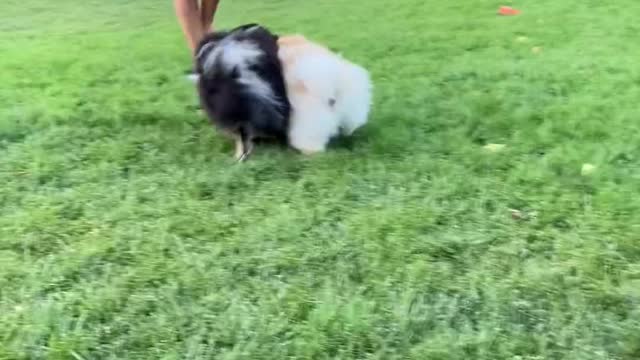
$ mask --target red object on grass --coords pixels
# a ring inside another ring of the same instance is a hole
[[[518,10],[508,6],[501,6],[499,9],[498,13],[499,15],[508,16],[512,16],[520,14],[520,10]]]

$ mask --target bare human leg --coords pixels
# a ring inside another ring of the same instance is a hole
[[[206,34],[212,30],[212,26],[214,19],[218,6],[220,0],[201,0],[200,11],[200,16],[202,27],[203,35]]]
[[[204,36],[203,27],[197,0],[174,0],[174,4],[177,17],[187,42],[187,44],[192,52],[194,52],[201,38]]]
[[[174,0],[174,5],[177,17],[191,51],[194,52],[199,42],[211,29],[218,6],[219,0],[201,0],[198,6],[198,0]]]

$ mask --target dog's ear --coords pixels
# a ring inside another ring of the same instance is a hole
[[[212,51],[216,44],[216,42],[212,41],[208,41],[210,42],[203,42],[195,49],[194,58],[194,59],[196,63],[200,61],[202,59],[211,51]]]
[[[233,31],[231,32],[240,30],[241,31],[247,30],[253,28],[258,28],[262,27],[258,24],[256,23],[249,23],[247,24],[241,25],[232,30]]]
[[[202,38],[196,47],[194,54],[194,58],[199,58],[202,56],[205,49],[211,49],[214,47],[230,34],[228,31],[218,31],[216,32],[208,33]]]
[[[202,75],[205,71],[206,65],[208,55],[215,49],[218,44],[218,41],[211,41],[207,42],[202,42],[202,45],[197,49],[193,59],[194,63],[194,73]]]
[[[231,32],[227,30],[222,30],[220,31],[216,31],[205,34],[200,42],[200,46],[201,46],[206,43],[213,42],[218,42],[230,35]]]

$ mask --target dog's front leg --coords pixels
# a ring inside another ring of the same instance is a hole
[[[235,153],[234,158],[239,161],[243,161],[241,159],[244,153],[243,144],[242,140],[240,136],[237,136],[235,139]]]
[[[242,127],[239,131],[239,135],[236,139],[236,152],[235,156],[238,162],[242,162],[246,160],[253,150],[253,144],[251,131]]]

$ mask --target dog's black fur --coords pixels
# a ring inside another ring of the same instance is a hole
[[[246,24],[228,31],[215,32],[206,36],[197,47],[195,59],[195,69],[198,76],[198,91],[202,107],[212,122],[219,128],[236,139],[238,160],[244,160],[252,150],[254,138],[271,138],[286,143],[291,106],[287,97],[282,67],[278,57],[278,36],[262,26],[254,24]],[[249,83],[239,81],[242,75],[237,66],[232,69],[222,66],[221,62],[205,68],[207,56],[229,37],[236,42],[250,42],[261,51],[260,56],[253,60],[248,70],[271,87],[272,101],[267,101],[255,93],[260,90],[252,89]]]

